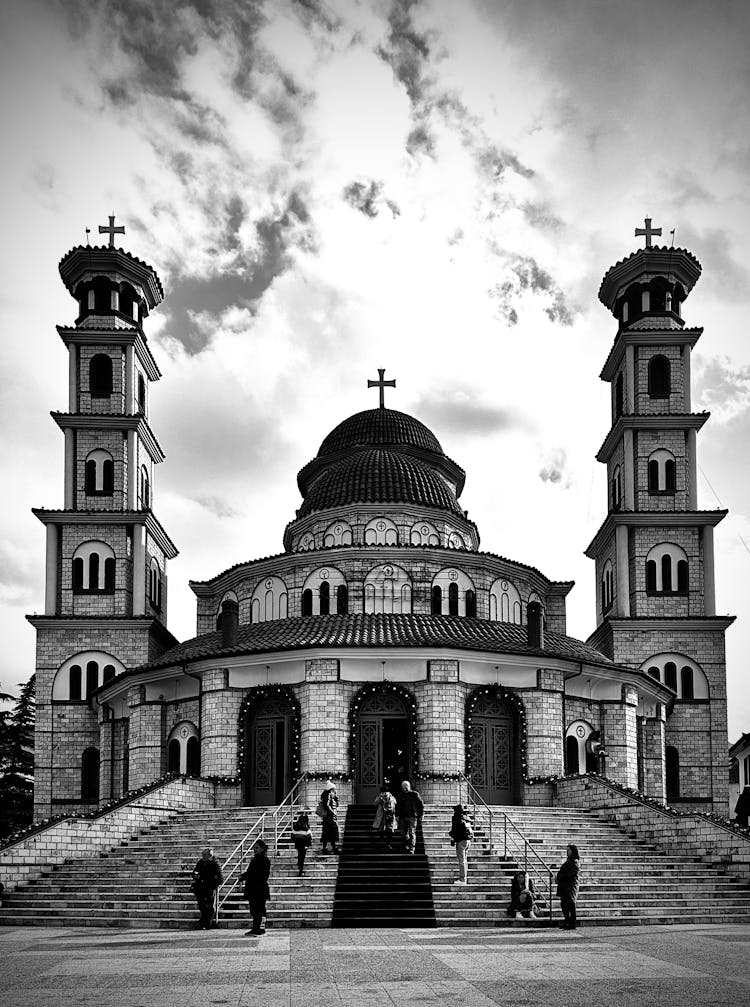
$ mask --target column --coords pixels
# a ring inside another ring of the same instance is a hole
[[[305,684],[298,691],[301,719],[300,750],[301,771],[322,775],[351,772],[349,711],[354,694],[362,683],[338,682],[338,661],[326,660],[305,661]],[[323,784],[319,778],[305,784],[305,799],[313,808],[317,803]],[[351,801],[354,781],[335,780],[341,804]]]
[[[45,592],[45,615],[56,615],[57,607],[58,573],[58,526],[51,523],[46,526],[46,569]]]
[[[429,662],[429,681],[417,683],[414,688],[417,704],[417,727],[420,761],[419,772],[438,776],[442,773],[453,775],[465,771],[466,761],[464,717],[467,688],[459,682],[459,661],[436,660]],[[443,780],[439,779],[425,779],[416,785],[425,800],[432,803],[455,802],[457,791],[456,780]]]
[[[146,686],[135,686],[128,691],[128,705],[130,709],[128,738],[129,748],[129,789],[133,790],[147,785],[159,778],[165,772],[165,751],[163,741],[163,722],[164,706],[160,701],[146,701]]]
[[[691,428],[687,431],[686,446],[686,479],[687,501],[687,510],[692,511],[697,510],[697,436],[695,428]]]
[[[633,415],[635,412],[635,349],[633,345],[626,345],[625,360],[625,413]]]
[[[604,747],[606,752],[605,775],[624,786],[636,789],[638,784],[637,726],[636,720],[637,700],[637,690],[632,686],[625,684],[622,688],[622,702],[602,701],[602,731]]]
[[[624,478],[623,495],[624,499],[623,504],[624,510],[629,511],[635,511],[635,489],[634,485],[635,481],[634,462],[634,441],[632,429],[625,429],[623,435],[623,458]]]
[[[683,365],[683,377],[684,385],[683,394],[684,412],[688,413],[691,412],[691,347],[688,343],[682,347]]]
[[[544,669],[539,669],[537,690],[520,692],[526,709],[527,745],[527,775],[531,777],[538,776],[560,775],[564,774],[563,751],[563,722],[562,705],[564,684],[562,672]]]
[[[77,387],[77,349],[75,345],[71,344],[69,348],[69,402],[68,411],[75,414],[78,410]]]
[[[127,435],[127,477],[126,506],[127,510],[132,511],[136,509],[137,491],[137,453],[136,430],[128,430]]]
[[[624,525],[616,525],[616,553],[617,587],[616,610],[618,617],[630,618],[629,578],[629,549],[628,545],[629,535],[629,528]]]
[[[64,492],[64,506],[67,511],[75,509],[75,431],[69,428],[64,433],[65,453]]]
[[[663,803],[666,803],[665,774],[665,712],[662,704],[658,704],[655,717],[644,717],[642,723],[642,746],[641,757],[643,769],[643,790],[646,796],[656,799]]]
[[[134,402],[134,345],[131,343],[126,345],[125,350],[125,381],[124,410],[127,415],[132,415],[135,413]]]
[[[714,543],[713,526],[704,526],[701,530],[702,541],[703,565],[704,616],[712,616],[716,615],[715,586]]]
[[[238,736],[239,732],[238,715],[243,695],[228,690],[228,671],[224,668],[212,668],[202,673],[201,708],[201,776],[235,776],[238,768]]]
[[[145,548],[146,530],[144,525],[136,523],[133,527],[133,551],[132,562],[133,566],[132,611],[133,617],[145,615],[146,581],[146,557]]]
[[[112,787],[113,769],[112,761],[113,749],[113,724],[110,707],[104,703],[98,710],[99,720],[100,780],[99,785],[100,804],[113,799]]]

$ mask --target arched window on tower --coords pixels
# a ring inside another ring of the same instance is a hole
[[[84,473],[84,491],[86,495],[95,496],[112,496],[114,489],[114,465],[112,457],[109,453],[100,448],[89,453],[85,462]]]
[[[648,465],[648,491],[650,495],[668,494],[672,495],[675,491],[675,476],[676,470],[675,459],[671,452],[665,449],[658,449],[649,456]]]
[[[89,367],[89,389],[92,397],[109,397],[113,390],[113,373],[111,357],[105,354],[95,354],[91,359]]]
[[[689,590],[689,570],[687,556],[681,547],[673,543],[660,543],[649,551],[646,561],[646,589],[648,594],[687,594]]]
[[[684,700],[692,700],[694,697],[694,672],[692,667],[688,666],[683,666],[681,669],[681,679],[682,693],[681,698]]]
[[[607,559],[602,570],[601,587],[601,598],[602,614],[607,613],[612,606],[613,600],[613,569],[611,561]]]
[[[666,795],[668,800],[680,797],[680,763],[678,750],[673,746],[666,746],[665,751],[665,759]]]
[[[141,509],[149,509],[151,504],[150,495],[150,485],[148,473],[145,465],[142,465],[140,471],[140,505]]]
[[[618,464],[614,468],[612,478],[612,507],[613,511],[620,511],[622,504],[621,468]]]
[[[149,578],[149,598],[151,606],[157,611],[161,611],[162,597],[162,574],[157,560],[153,556],[150,563]]]
[[[98,688],[99,668],[98,662],[94,661],[88,661],[86,668],[86,699],[88,700]]]
[[[664,684],[675,692],[678,690],[677,679],[677,671],[676,664],[672,661],[665,662],[664,671]]]
[[[624,407],[624,381],[622,372],[620,372],[616,380],[615,389],[615,419],[623,415]]]
[[[143,376],[139,371],[137,382],[137,392],[138,408],[139,412],[145,415],[146,413],[146,383]]]
[[[671,390],[671,373],[669,360],[661,354],[657,354],[650,358],[648,365],[648,393],[651,398],[669,398]]]
[[[72,586],[74,594],[97,593],[113,593],[115,589],[115,559],[113,551],[110,546],[102,542],[90,542],[82,544],[77,548],[72,561]]]

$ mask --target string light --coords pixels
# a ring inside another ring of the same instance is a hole
[[[356,775],[357,756],[358,716],[363,701],[370,696],[380,695],[387,693],[395,695],[403,701],[409,713],[411,745],[411,775],[416,778],[420,778],[419,763],[418,737],[416,719],[417,704],[414,695],[406,688],[398,683],[388,682],[364,685],[358,690],[353,699],[349,712],[349,758],[351,770],[346,778],[353,779]]]
[[[470,695],[466,704],[465,721],[466,745],[466,777],[471,780],[474,767],[471,742],[474,712],[476,705],[480,699],[487,697],[495,698],[510,705],[516,714],[520,745],[521,770],[524,780],[526,780],[527,770],[527,737],[526,714],[524,704],[518,695],[498,684],[494,684],[476,688]]]
[[[269,698],[284,700],[293,712],[290,728],[291,742],[291,751],[290,755],[292,775],[296,779],[300,774],[300,733],[301,711],[299,702],[296,695],[288,686],[276,684],[251,687],[246,694],[240,706],[239,715],[238,744],[238,767],[236,776],[232,778],[237,784],[243,779],[246,765],[246,727],[253,706]]]

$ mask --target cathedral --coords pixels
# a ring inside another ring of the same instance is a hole
[[[691,351],[703,331],[685,323],[682,308],[702,269],[689,250],[654,245],[651,221],[638,231],[646,243],[606,271],[598,297],[615,318],[615,336],[599,377],[611,387],[611,421],[596,458],[607,467],[606,516],[586,551],[596,567],[596,628],[585,643],[566,634],[566,597],[572,586],[520,561],[480,550],[480,533],[460,503],[466,473],[444,452],[439,432],[386,405],[386,373],[373,382],[380,404],[346,418],[330,415],[332,429],[297,476],[300,504],[290,486],[290,517],[277,555],[239,562],[206,581],[190,582],[197,601],[196,636],[180,644],[168,630],[168,564],[178,551],[160,520],[152,473],[165,458],[148,416],[160,371],[147,341],[147,317],[165,295],[154,268],[114,244],[118,229],[110,217],[107,245],[73,247],[60,262],[61,280],[77,304],[74,324],[57,327],[68,354],[68,410],[51,414],[64,436],[64,508],[33,511],[46,529],[45,613],[28,617],[37,632],[35,818],[93,810],[172,772],[209,778],[221,806],[276,805],[303,775],[309,802],[327,779],[335,780],[342,802],[371,802],[381,782],[411,780],[427,801],[453,801],[458,780],[467,777],[488,804],[532,804],[535,782],[589,771],[684,810],[726,812],[728,779],[724,632],[732,620],[715,612],[713,529],[727,512],[697,509],[697,434],[709,416],[691,411]]]

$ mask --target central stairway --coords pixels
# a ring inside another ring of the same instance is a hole
[[[374,834],[371,828],[375,813],[373,805],[348,805],[334,898],[332,927],[432,927],[436,925],[429,866],[425,852],[421,827],[418,831],[415,854],[406,854],[401,836],[396,832],[389,851],[381,834]]]

